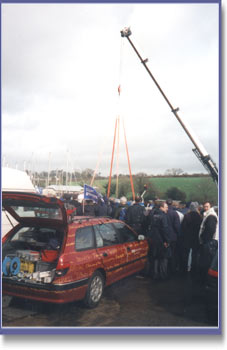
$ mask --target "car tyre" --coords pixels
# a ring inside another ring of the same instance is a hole
[[[104,278],[101,272],[97,271],[96,271],[90,278],[84,301],[85,305],[90,308],[94,308],[97,306],[101,299],[103,293],[104,285]]]

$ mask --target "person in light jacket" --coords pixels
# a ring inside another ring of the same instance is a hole
[[[208,269],[209,269],[212,259],[215,254],[218,247],[218,219],[217,215],[215,211],[211,206],[211,202],[205,202],[203,205],[204,212],[203,213],[203,220],[200,227],[199,236],[200,245],[199,254],[199,264],[201,281],[202,283],[206,281]]]

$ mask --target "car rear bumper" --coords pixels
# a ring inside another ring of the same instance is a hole
[[[7,278],[3,278],[2,282],[2,291],[3,295],[8,295],[28,299],[45,302],[58,303],[65,303],[83,299],[85,295],[88,283],[88,279],[84,279],[79,281],[61,284],[54,283],[46,284],[30,283],[13,280]]]

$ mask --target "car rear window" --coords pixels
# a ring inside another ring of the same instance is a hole
[[[101,224],[99,225],[94,225],[95,234],[97,247],[109,246],[112,245],[119,244],[120,242],[116,231],[112,225],[113,224]]]
[[[47,206],[41,205],[32,205],[33,203],[28,204],[30,203],[25,202],[25,205],[13,206],[8,206],[21,218],[27,217],[34,218],[40,218],[51,219],[62,220],[62,213],[59,207],[55,206],[52,205],[51,207],[46,205]]]
[[[92,249],[95,247],[94,242],[94,234],[91,226],[86,226],[88,227],[79,228],[76,232],[75,247],[77,251],[83,250]]]

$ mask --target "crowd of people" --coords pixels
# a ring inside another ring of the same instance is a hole
[[[75,215],[96,216],[109,216],[124,221],[135,230],[138,234],[142,234],[147,237],[150,248],[150,258],[152,270],[151,275],[154,280],[164,280],[177,273],[186,274],[189,270],[193,276],[205,284],[207,273],[213,257],[218,247],[218,215],[208,200],[200,206],[198,202],[191,202],[186,205],[181,203],[174,203],[171,199],[150,201],[144,203],[140,196],[136,196],[134,202],[128,201],[126,197],[122,197],[118,199],[103,197],[96,203],[90,200],[81,201],[77,199],[64,199],[69,211],[70,206]]]

